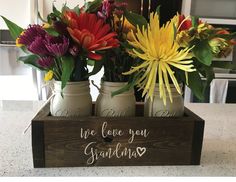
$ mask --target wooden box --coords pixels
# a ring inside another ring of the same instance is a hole
[[[115,118],[95,117],[96,116],[72,118],[62,117],[54,117],[50,116],[49,105],[45,106],[36,116],[32,121],[32,143],[34,167],[66,167],[89,166],[139,166],[162,165],[199,165],[200,163],[202,145],[204,129],[204,121],[185,107],[185,116],[180,118],[159,118],[143,117],[143,103],[136,103],[136,117]]]

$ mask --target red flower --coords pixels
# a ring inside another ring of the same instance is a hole
[[[215,34],[222,34],[222,35],[226,34],[230,34],[230,32],[224,29],[220,30]],[[235,39],[231,39],[230,41],[229,39],[229,43],[232,45],[236,45],[236,40]]]
[[[84,49],[88,52],[88,57],[95,60],[99,60],[102,59],[102,56],[96,53],[93,52],[95,51],[104,50],[112,48],[117,47],[119,46],[119,42],[115,37],[118,35],[114,32],[110,32],[110,29],[111,30],[109,25],[104,23],[104,21],[98,18],[95,14],[83,13],[82,12],[79,16],[75,13],[71,12],[67,12],[65,16],[69,24],[68,31],[72,38]]]
[[[185,19],[187,18],[183,15],[179,15],[179,24],[180,28],[179,26],[179,31],[187,30],[191,28],[192,26],[192,21],[189,19]]]
[[[216,35],[217,34],[223,34],[221,35],[226,34],[230,34],[229,31],[228,31],[224,29],[217,31]]]
[[[65,20],[66,20],[69,25],[69,27],[73,27],[73,25],[77,24],[76,20],[78,17],[78,16],[75,12],[71,11],[66,11],[63,15]]]

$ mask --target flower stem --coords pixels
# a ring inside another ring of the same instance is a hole
[[[60,79],[62,70],[61,69],[58,63],[57,64],[58,59],[56,57],[54,63],[55,61],[55,70],[54,70],[56,75],[57,75],[59,81]]]

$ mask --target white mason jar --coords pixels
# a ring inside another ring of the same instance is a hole
[[[184,112],[184,101],[182,95],[178,93],[174,85],[172,84],[170,84],[171,91],[172,95],[173,102],[171,103],[169,96],[166,89],[166,105],[164,105],[163,100],[160,96],[159,88],[159,84],[156,84],[154,92],[153,101],[149,100],[151,99],[147,99],[145,100],[144,109],[144,116],[151,117],[179,117],[183,116]],[[181,89],[181,91],[183,86],[182,84],[179,85]]]
[[[117,95],[113,97],[111,96],[112,92],[117,90],[121,88],[126,84],[128,83],[124,82],[106,82],[106,81],[101,83],[100,93],[96,101],[96,114],[97,116],[106,117],[122,117],[135,116],[135,106],[136,100],[134,94],[134,90],[132,89],[121,94]]]
[[[54,95],[51,100],[50,103],[50,107],[51,115],[54,116],[64,116],[68,117],[81,116],[90,116],[92,112],[92,99],[90,93],[89,81],[73,82],[68,82],[62,92],[61,87],[61,82],[59,81],[55,81],[54,84]],[[63,98],[62,96],[63,93]]]

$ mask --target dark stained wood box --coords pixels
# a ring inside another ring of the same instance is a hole
[[[50,116],[49,105],[45,106],[36,116],[32,121],[32,138],[33,160],[35,168],[44,167],[68,167],[91,166],[142,166],[165,165],[200,165],[202,145],[204,130],[204,121],[185,107],[185,116],[180,118],[161,118],[143,117],[143,103],[136,103],[136,117],[130,117],[120,118],[116,117],[110,118],[90,116],[92,117],[54,117]]]

